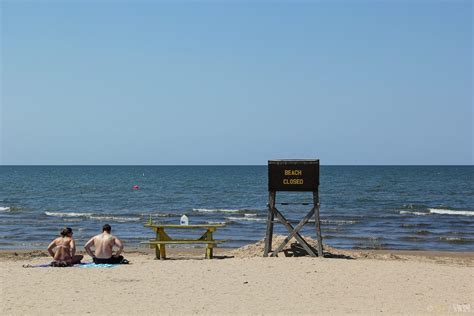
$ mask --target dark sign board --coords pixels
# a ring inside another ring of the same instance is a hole
[[[268,160],[268,177],[269,191],[317,191],[319,183],[319,160]]]

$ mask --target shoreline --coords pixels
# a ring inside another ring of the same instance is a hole
[[[345,250],[331,248],[327,253],[325,249],[325,259],[329,259],[339,257],[344,257],[347,259],[353,259],[362,260],[366,259],[404,261],[424,261],[445,264],[453,264],[465,266],[474,267],[474,252],[433,251],[405,250]],[[31,249],[3,250],[0,249],[0,262],[29,260],[39,258],[41,258],[46,261],[51,259],[46,250]],[[204,259],[205,247],[199,247],[189,248],[181,247],[167,247],[167,258],[171,260],[182,259]],[[263,252],[259,255],[258,253],[251,256],[242,255],[238,252],[243,248],[214,248],[214,255],[216,259],[251,258],[263,258]],[[123,256],[148,256],[153,259],[155,255],[155,250],[147,247],[130,247],[124,249]],[[90,261],[90,258],[85,251],[80,250],[76,253],[84,256],[83,261]],[[283,252],[279,254],[279,258],[286,258]],[[300,258],[311,258],[308,256],[304,256]]]

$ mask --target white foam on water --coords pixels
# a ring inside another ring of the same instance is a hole
[[[119,222],[123,222],[138,221],[141,219],[139,218],[129,217],[125,217],[107,216],[90,216],[91,219],[100,220],[107,220]]]
[[[224,221],[208,221],[205,223],[213,225],[219,225],[224,224],[224,225],[228,223]]]
[[[61,217],[88,217],[92,216],[92,213],[85,213],[67,212],[47,212],[47,211],[43,213],[48,216]]]
[[[246,217],[256,217],[257,215],[258,214],[253,214],[247,213],[243,215]]]
[[[199,208],[195,208],[192,210],[197,212],[212,213],[236,213],[240,211],[241,210],[235,209],[213,209]]]
[[[441,209],[429,208],[429,212],[433,214],[450,215],[455,215],[470,216],[474,216],[474,211],[455,210],[443,209]]]
[[[461,241],[462,239],[463,238],[455,237],[440,237],[440,240],[451,241]]]
[[[151,215],[153,217],[178,217],[182,216],[182,214],[172,213],[141,213],[140,216],[147,218],[151,217],[149,216]]]
[[[321,223],[328,224],[344,225],[345,224],[353,224],[358,223],[358,221],[352,220],[321,220]]]
[[[424,215],[428,215],[429,214],[424,212],[408,211],[400,211],[400,214],[410,214],[424,216]]]
[[[10,211],[10,207],[0,207],[0,212],[9,212]]]
[[[226,217],[226,219],[234,221],[266,221],[266,219],[259,218],[253,217]]]
[[[87,218],[95,220],[107,220],[119,222],[140,221],[140,218],[131,217],[109,216],[105,215],[103,216],[97,215],[93,215],[92,213],[88,213],[66,212],[45,212],[45,215],[49,216],[60,217],[66,217],[71,218],[80,217]]]

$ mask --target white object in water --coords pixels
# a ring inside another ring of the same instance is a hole
[[[183,215],[180,220],[180,224],[183,225],[188,225],[189,223],[188,217],[185,215]]]

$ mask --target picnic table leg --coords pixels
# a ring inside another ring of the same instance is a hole
[[[166,249],[164,244],[162,244],[158,247],[160,247],[160,260],[165,260],[166,258]]]
[[[213,250],[214,244],[207,244],[206,253],[205,259],[212,259],[213,257]],[[208,241],[213,241],[213,233],[215,230],[215,228],[211,228],[207,230],[205,234],[205,240]]]
[[[155,258],[156,260],[160,259],[160,252],[159,245],[155,245],[155,253],[156,257]]]
[[[166,258],[166,249],[164,244],[157,244],[156,247],[156,259],[165,260]],[[165,240],[170,240],[169,236],[165,233],[164,229],[157,228],[156,231],[156,240],[160,241]]]
[[[206,259],[212,259],[213,257],[213,248],[211,244],[208,244],[207,248],[206,249]]]

